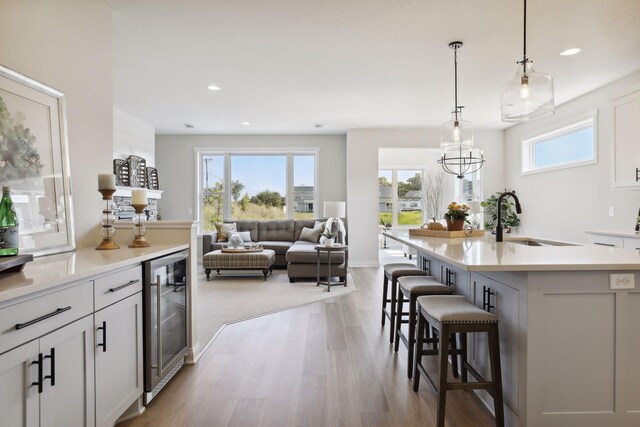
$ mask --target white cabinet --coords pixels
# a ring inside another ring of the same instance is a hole
[[[612,185],[614,189],[640,189],[640,145],[637,138],[640,133],[640,89],[629,94],[612,100],[613,120],[613,137],[614,147],[613,152]]]
[[[590,240],[592,244],[603,246],[621,248],[623,247],[623,239],[622,237],[597,234],[590,234]]]
[[[518,290],[476,273],[471,273],[471,286],[473,290],[474,304],[497,315],[499,319],[500,350],[503,391],[505,403],[505,413],[508,419],[510,410],[517,415],[519,411],[519,397],[518,393],[519,373],[519,343],[518,339],[519,323],[519,294]],[[486,378],[490,378],[490,372],[489,357],[486,334],[472,334],[469,362],[478,372]],[[489,405],[493,405],[492,398],[486,393],[480,393],[480,397]]]
[[[95,426],[94,407],[94,383],[93,322],[92,316],[87,316],[40,339],[40,353],[47,357],[44,361],[43,391],[40,397],[40,423],[41,427],[76,426]]]
[[[623,248],[626,249],[631,249],[640,251],[640,238],[624,238],[623,241]]]
[[[79,426],[93,426],[95,422],[93,409],[94,405],[93,322],[92,316],[88,316],[49,334],[0,355],[0,410],[2,425],[13,426]]]
[[[107,307],[95,313],[95,372],[96,394],[96,426],[113,426],[115,422],[120,416],[143,392],[142,294],[139,292],[121,301]]]
[[[38,366],[32,363],[38,360],[39,347],[37,341],[33,341],[0,355],[0,412],[2,420],[2,425],[21,427],[35,427],[39,425],[39,396],[37,387],[31,384],[38,380]]]

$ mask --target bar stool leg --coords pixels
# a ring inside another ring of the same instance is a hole
[[[402,291],[399,291],[397,296],[396,315],[396,324],[394,340],[394,350],[397,354],[399,347],[400,340],[399,337],[400,330],[402,323],[402,318],[404,298]]]
[[[460,333],[461,347],[461,382],[467,382],[468,380],[467,370],[466,366],[467,362],[467,336],[466,332]]]
[[[447,384],[448,362],[448,353],[446,350],[447,346],[445,344],[449,339],[450,334],[449,327],[443,324],[440,331],[440,339],[442,344],[439,351],[439,363],[438,367],[439,373],[439,384],[437,392],[437,420],[436,427],[444,427],[445,417]]]
[[[420,372],[417,365],[422,363],[422,351],[424,343],[425,331],[426,320],[419,312],[418,317],[418,325],[417,338],[415,346],[415,355],[413,365],[413,389],[416,393],[419,390]]]
[[[388,287],[388,283],[389,281],[387,276],[385,272],[383,283],[383,290],[382,309],[382,313],[381,324],[383,327],[385,326],[386,316],[385,314],[387,302]]]
[[[408,366],[407,375],[410,380],[412,377],[413,369],[413,365],[416,328],[416,313],[417,297],[411,294],[409,301],[409,325],[407,341],[408,341],[408,345],[407,349],[408,353]]]
[[[452,333],[450,337],[451,353],[451,357],[452,371],[454,378],[458,378],[458,367],[457,344],[457,335],[456,333]]]
[[[491,326],[489,333],[489,348],[491,368],[491,374],[494,387],[494,406],[496,425],[498,427],[504,427],[504,413],[501,368],[499,346],[499,339],[498,324],[496,323]]]
[[[397,278],[392,278],[391,286],[390,317],[390,325],[389,342],[393,344],[394,336],[395,332],[396,302],[398,287]]]

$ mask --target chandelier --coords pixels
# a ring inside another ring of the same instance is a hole
[[[462,179],[464,175],[473,173],[480,169],[485,161],[481,152],[480,157],[474,156],[473,149],[473,128],[470,122],[462,120],[462,110],[464,107],[458,105],[457,74],[457,50],[462,47],[463,43],[459,41],[449,42],[449,47],[454,50],[454,91],[455,103],[450,120],[441,126],[441,147],[442,153],[441,157],[437,162],[442,165],[445,172],[455,175],[457,178]]]

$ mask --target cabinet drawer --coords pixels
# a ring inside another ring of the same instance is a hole
[[[619,237],[612,236],[598,235],[591,235],[590,239],[593,244],[598,245],[612,247],[623,248],[623,238]]]
[[[95,279],[95,310],[97,311],[109,305],[121,300],[142,290],[142,268],[140,265],[132,267]]]
[[[640,251],[640,239],[634,238],[624,238],[623,245],[624,249],[629,249],[636,250]]]
[[[0,354],[17,346],[48,333],[60,327],[70,323],[93,312],[93,289],[92,282],[88,281],[59,291],[0,309]]]

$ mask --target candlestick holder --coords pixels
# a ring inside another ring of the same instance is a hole
[[[146,216],[144,213],[145,208],[149,205],[145,204],[133,204],[131,205],[135,210],[135,214],[133,218],[134,226],[133,230],[134,240],[127,246],[130,248],[136,248],[149,247],[150,243],[145,239],[146,229],[144,223],[146,220]]]
[[[115,218],[112,199],[116,189],[97,189],[102,195],[102,197],[106,204],[106,208],[102,212],[102,219],[101,217],[102,228],[100,233],[103,239],[99,246],[95,248],[98,250],[110,250],[119,249],[119,247],[113,240],[115,232],[113,225]]]

